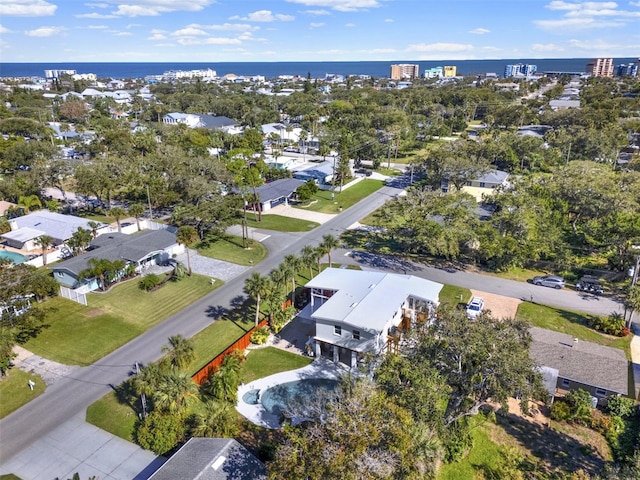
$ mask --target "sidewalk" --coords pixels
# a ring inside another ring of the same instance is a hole
[[[39,356],[17,345],[12,349],[17,355],[13,361],[16,366],[22,370],[39,375],[43,380],[47,386],[52,385],[61,378],[68,376],[81,367],[62,364]]]

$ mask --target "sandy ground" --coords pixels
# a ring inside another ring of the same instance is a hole
[[[483,298],[485,302],[485,309],[490,310],[493,317],[500,318],[514,318],[521,300],[476,290],[471,290],[473,296],[477,296]]]

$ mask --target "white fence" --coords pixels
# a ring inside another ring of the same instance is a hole
[[[60,286],[60,295],[64,298],[66,298],[82,305],[87,306],[86,291],[86,287],[81,287],[77,289],[71,289],[67,287]]]

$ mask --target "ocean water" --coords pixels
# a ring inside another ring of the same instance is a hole
[[[230,73],[242,76],[262,75],[268,78],[274,78],[280,75],[294,75],[305,76],[309,75],[313,78],[324,78],[326,74],[357,75],[367,75],[378,78],[388,78],[390,74],[390,64],[407,63],[418,64],[421,75],[428,68],[447,65],[455,65],[459,75],[470,75],[484,73],[495,73],[502,76],[506,64],[523,63],[537,65],[538,72],[584,72],[589,59],[579,58],[577,59],[520,59],[413,61],[409,60],[348,62],[259,62],[231,63],[227,62],[193,63],[182,62],[152,63],[82,63],[78,62],[54,63],[0,63],[0,77],[43,77],[45,69],[71,69],[81,73],[94,73],[100,78],[142,78],[148,75],[158,75],[169,70],[190,70],[212,68],[220,76]],[[635,58],[614,59],[614,65],[633,62]]]

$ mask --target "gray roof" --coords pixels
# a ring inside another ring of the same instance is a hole
[[[91,230],[88,224],[91,220],[70,215],[65,215],[45,210],[40,210],[11,220],[17,224],[18,228],[29,228],[39,230],[52,237],[57,243],[61,243],[69,239],[80,227],[87,230]],[[105,226],[101,222],[100,227]]]
[[[297,170],[293,173],[294,177],[298,178],[311,179],[323,181],[328,177],[333,175],[334,171],[333,162],[331,161],[326,161],[302,170]]]
[[[40,230],[27,227],[19,228],[19,229],[1,234],[0,237],[7,239],[16,241],[21,243],[25,243],[46,234],[43,230]]]
[[[302,180],[291,178],[287,178],[283,179],[279,179],[256,188],[256,191],[261,203],[279,199],[285,197],[290,197],[300,186],[306,183]]]
[[[106,259],[110,261],[121,260],[133,262],[138,262],[153,253],[162,251],[176,243],[176,235],[167,230],[146,230],[134,235],[129,235],[118,233],[109,233],[101,235],[92,241],[90,245],[92,249],[82,254],[51,266],[51,270],[64,270],[77,275],[88,268],[88,261],[92,258]]]
[[[199,438],[193,437],[184,445],[163,465],[148,479],[151,480],[265,480],[267,476],[266,468],[259,460],[244,447],[233,439],[219,438]]]
[[[331,268],[327,268],[304,286],[308,288],[317,288],[331,290],[336,292],[312,313],[312,318],[328,321],[345,323],[367,331],[381,332],[394,315],[409,296],[439,304],[439,294],[444,285],[432,281],[410,275],[395,274],[375,271],[363,271]]]
[[[200,121],[204,128],[215,129],[224,127],[229,126],[233,126],[237,124],[234,120],[228,117],[224,116],[200,115]]]
[[[533,339],[530,351],[531,358],[541,366],[550,367],[559,370],[559,377],[592,386],[623,394],[628,396],[628,375],[629,367],[625,352],[621,350],[575,339],[569,335],[535,327],[530,329]]]
[[[504,171],[496,170],[491,170],[477,179],[476,181],[482,183],[501,184],[509,177],[509,173]]]

